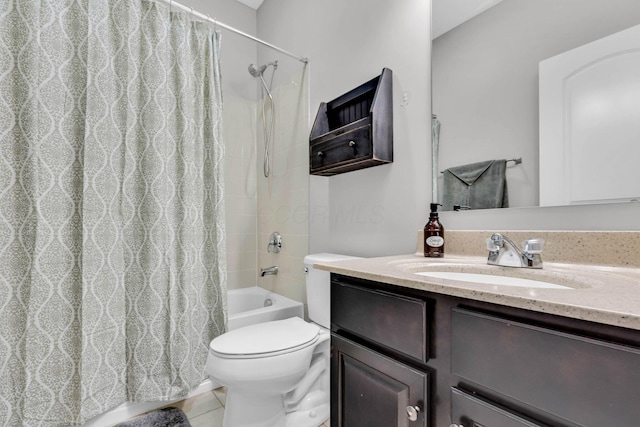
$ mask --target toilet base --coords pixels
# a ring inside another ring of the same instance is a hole
[[[297,411],[286,415],[286,427],[319,427],[329,419],[330,411],[329,404],[324,404],[320,406],[306,411]]]
[[[239,393],[234,393],[232,389],[228,389],[227,393],[224,417],[222,427],[285,427],[286,423],[285,414],[282,395],[264,396],[266,395],[255,396]]]
[[[312,407],[303,403],[299,410],[285,414],[283,399],[283,395],[266,396],[262,395],[256,396],[235,393],[228,389],[226,399],[225,412],[222,427],[319,427],[329,419],[330,413],[329,403],[322,403]],[[316,399],[322,396],[325,392],[314,392],[308,403],[319,403]]]

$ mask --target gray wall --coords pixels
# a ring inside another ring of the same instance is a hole
[[[320,102],[330,100],[376,76],[387,66],[394,72],[394,163],[330,177],[310,176],[310,252],[326,251],[367,256],[413,252],[415,244],[415,232],[425,224],[430,200],[430,98],[429,53],[430,3],[423,0],[322,0],[266,0],[258,12],[258,32],[260,37],[282,47],[310,58],[310,121],[314,119]]]

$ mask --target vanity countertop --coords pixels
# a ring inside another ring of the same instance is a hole
[[[616,267],[545,262],[542,270],[491,266],[487,266],[485,257],[457,255],[448,255],[443,258],[427,258],[417,255],[401,255],[388,257],[362,258],[315,264],[316,268],[348,276],[409,288],[480,301],[633,329],[640,330],[640,268]],[[553,282],[560,285],[566,284],[572,289],[552,289],[504,286],[466,282],[421,276],[414,273],[430,269],[466,272],[476,272],[480,269],[485,273]]]

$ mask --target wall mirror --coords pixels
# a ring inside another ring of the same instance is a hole
[[[636,0],[433,0],[432,51],[432,109],[440,124],[438,164],[434,173],[440,185],[438,195],[442,201],[442,171],[447,168],[492,159],[522,159],[522,163],[507,162],[507,178],[510,207],[540,206],[540,180],[545,178],[545,166],[540,164],[539,62],[640,24],[640,2]],[[629,145],[616,148],[616,153],[622,157],[635,155]],[[601,156],[607,156],[608,141],[604,140],[601,147]],[[607,174],[594,170],[605,180]],[[611,202],[620,202],[612,195]]]

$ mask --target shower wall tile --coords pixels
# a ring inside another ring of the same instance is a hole
[[[227,192],[225,201],[226,203],[226,211],[227,215],[241,214],[248,215],[252,215],[257,216],[257,198],[255,197],[250,198],[250,197],[231,195]]]
[[[258,273],[255,267],[250,269],[244,270],[228,270],[228,283],[227,287],[230,291],[230,289],[235,289],[253,286],[256,286]],[[254,257],[254,266],[257,264]]]
[[[285,255],[300,257],[304,258],[306,256],[308,249],[308,237],[306,233],[297,235],[295,234],[288,234],[286,245],[286,251]]]
[[[278,265],[279,269],[278,275],[272,275],[258,278],[258,285],[297,301],[306,301],[305,282],[303,259],[305,257],[291,256],[281,254],[270,254],[264,257],[261,266],[264,267],[272,265]]]
[[[236,251],[232,252],[228,251],[228,255],[227,262],[228,271],[234,271],[251,270],[255,264],[256,260],[255,251],[250,251],[246,252],[240,251]],[[254,285],[254,283],[248,283],[243,285],[245,286]]]
[[[286,242],[283,237],[283,245],[280,253],[278,254],[266,252],[266,246],[271,233],[260,233],[258,236],[259,243],[264,242],[264,249],[265,254],[261,256],[260,260],[261,264],[260,267],[265,267],[264,263],[269,263],[269,265],[278,265],[278,260],[290,257],[297,257],[304,258],[307,254],[308,238],[306,234],[296,234],[286,233]],[[302,262],[299,267],[303,267]],[[263,251],[261,247],[259,251]]]
[[[227,227],[227,234],[242,234],[251,235],[255,236],[256,230],[255,215],[233,214],[231,215],[227,215],[226,219]]]
[[[286,193],[278,196],[275,200],[261,207],[258,216],[258,226],[260,231],[265,230],[277,231],[284,233],[299,235],[307,235],[308,231],[308,219],[309,213],[307,199],[308,201],[308,189]]]
[[[308,170],[308,134],[309,130],[308,97],[305,82],[289,83],[278,86],[273,92],[276,105],[276,123],[275,140],[272,151],[272,175],[267,179],[261,175],[262,166],[263,146],[262,137],[258,135],[257,161],[258,177],[258,262],[260,267],[275,265],[279,267],[278,275],[258,278],[258,285],[299,301],[306,302],[304,266],[303,261],[308,252],[309,183]],[[278,254],[268,253],[265,248],[272,231],[280,232],[283,239],[282,251]],[[261,132],[260,116],[258,128]]]
[[[227,251],[232,252],[257,253],[257,242],[255,233],[233,233],[233,238],[227,240]]]
[[[272,192],[278,192],[289,191],[295,189],[305,188],[308,187],[308,149],[302,150],[297,147],[274,153],[274,173],[272,181]]]
[[[225,196],[226,212],[228,288],[232,289],[250,286],[255,286],[257,273],[257,199],[255,157],[255,103],[232,95],[226,95],[225,99],[224,126],[225,150]]]
[[[233,171],[225,172],[225,194],[228,196],[236,196],[251,200],[256,204],[256,190],[255,181],[251,182],[247,177]]]

